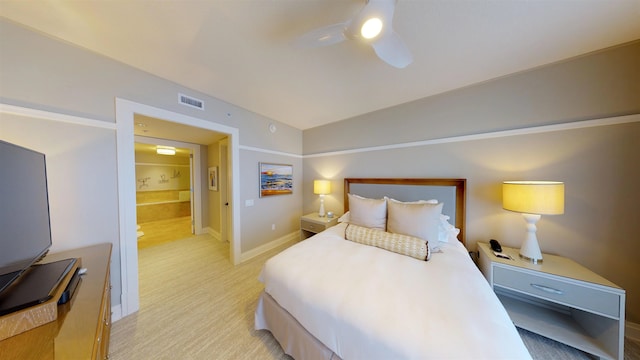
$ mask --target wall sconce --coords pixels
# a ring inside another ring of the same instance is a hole
[[[536,231],[537,230],[536,223],[541,217],[541,215],[555,215],[564,213],[564,183],[553,181],[505,181],[503,184],[503,209],[521,213],[527,223],[527,234],[519,253],[520,257],[535,264],[542,262],[542,254],[537,240]]]
[[[314,180],[314,194],[318,194],[320,197],[320,206],[318,214],[321,218],[325,216],[324,203],[324,196],[330,193],[331,187],[331,182],[328,180]]]

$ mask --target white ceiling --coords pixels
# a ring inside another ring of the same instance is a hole
[[[13,1],[1,0],[0,16],[212,96],[300,129],[305,129],[363,114],[634,40],[640,39],[640,0],[398,0],[393,26],[413,53],[414,62],[405,69],[396,69],[379,60],[370,48],[353,41],[322,48],[300,49],[290,46],[295,37],[315,28],[348,20],[364,6],[365,0],[199,0],[55,1],[51,0]]]

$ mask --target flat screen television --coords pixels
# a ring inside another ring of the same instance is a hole
[[[18,280],[22,274],[47,253],[52,244],[45,158],[44,154],[0,140],[0,294]]]

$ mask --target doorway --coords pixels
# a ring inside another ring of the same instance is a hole
[[[229,142],[228,171],[230,200],[228,205],[230,217],[229,221],[231,225],[228,230],[230,261],[234,264],[240,263],[240,245],[241,241],[240,226],[240,208],[234,204],[239,204],[239,129],[185,115],[117,98],[116,103],[116,137],[118,153],[118,171],[120,234],[120,260],[122,290],[120,314],[115,314],[115,319],[136,312],[139,308],[138,272],[135,197],[134,125],[136,116],[142,116],[160,119],[177,126],[184,126],[212,131],[220,133],[227,137]],[[196,208],[201,207],[196,203],[200,200],[195,198]],[[200,166],[193,166],[196,171],[200,170]],[[196,217],[196,233],[198,228]],[[200,178],[199,173],[194,176]]]
[[[200,187],[194,185],[193,167],[194,157],[199,158],[199,153],[192,144],[163,139],[156,139],[136,135],[135,140],[136,182],[136,214],[138,249],[154,246],[189,237],[196,233],[195,228],[195,217],[203,215],[201,211],[196,211],[193,199],[200,196]]]

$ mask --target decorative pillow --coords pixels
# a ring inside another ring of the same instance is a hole
[[[352,194],[348,194],[349,206],[349,223],[352,224],[369,228],[373,228],[382,230],[386,230],[387,210],[387,203],[385,199],[371,199]]]
[[[409,256],[417,259],[426,261],[430,259],[431,253],[427,241],[415,237],[394,233],[386,232],[381,230],[349,224],[346,228],[345,233],[345,239],[366,245],[373,246],[397,253],[403,255]]]
[[[390,232],[416,237],[425,240],[435,245],[439,238],[439,225],[443,204],[435,204],[427,202],[403,202],[392,199],[388,199],[388,209],[387,230]]]

